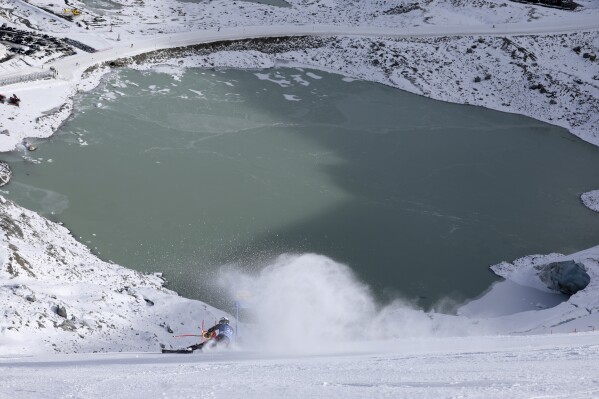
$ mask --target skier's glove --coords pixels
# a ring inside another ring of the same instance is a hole
[[[211,338],[211,334],[208,332],[204,332],[203,335],[203,337],[207,339]]]

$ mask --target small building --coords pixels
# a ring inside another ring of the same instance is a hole
[[[4,59],[7,55],[7,48],[5,46],[0,43],[0,60]]]

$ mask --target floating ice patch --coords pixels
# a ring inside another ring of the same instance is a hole
[[[599,212],[599,190],[595,190],[583,194],[581,195],[581,199],[584,205],[588,208],[596,212]]]
[[[126,88],[127,86],[127,84],[126,84],[120,80],[118,80],[111,83],[111,86],[121,88]]]
[[[244,100],[242,95],[238,93],[225,93],[225,101],[228,102],[232,102],[236,103],[243,102]]]
[[[260,80],[264,80],[272,82],[282,87],[289,87],[291,84],[291,82],[285,79],[280,75],[274,75],[276,76],[274,77],[278,79],[271,78],[270,73],[262,74],[264,73],[255,73],[255,77],[256,75]]]
[[[190,91],[194,93],[200,97],[204,97],[204,96],[202,92],[198,90],[188,89]]]
[[[171,75],[172,78],[176,80],[180,80],[180,76],[184,73],[184,68],[178,67],[180,66],[168,65],[159,65],[151,68],[154,72]]]
[[[348,77],[344,77],[343,76],[342,81],[347,82],[353,82],[357,80],[359,80],[354,78]]]
[[[284,98],[288,101],[301,101],[301,98],[298,97],[294,95],[287,94],[283,94]]]
[[[112,92],[106,92],[102,97],[103,99],[112,100],[116,99],[117,97],[116,93]]]
[[[152,90],[156,90],[156,85],[152,85],[148,86],[148,89]]]
[[[322,77],[311,72],[307,72],[306,75],[312,78],[317,80],[322,79]]]
[[[27,184],[16,182],[11,182],[13,193],[16,193],[23,198],[34,199],[39,205],[39,213],[43,215],[48,214],[59,214],[65,211],[69,206],[69,201],[67,196],[54,191],[36,187]]]
[[[292,75],[293,80],[295,81],[301,85],[305,86],[309,86],[310,84],[310,83],[302,78],[301,75]]]

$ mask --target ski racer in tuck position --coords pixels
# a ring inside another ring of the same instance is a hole
[[[222,317],[217,324],[207,330],[203,332],[203,337],[208,341],[194,345],[192,345],[187,349],[194,350],[202,349],[204,346],[209,345],[209,347],[222,346],[227,346],[233,341],[234,335],[234,329],[230,325],[229,319],[225,317]]]

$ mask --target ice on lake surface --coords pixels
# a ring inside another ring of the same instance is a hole
[[[533,253],[572,252],[595,245],[599,236],[599,215],[582,206],[579,195],[598,186],[599,149],[582,142],[562,129],[525,117],[480,108],[439,102],[371,82],[351,81],[338,75],[301,69],[282,68],[262,71],[188,69],[181,75],[125,70],[109,75],[98,89],[77,99],[77,111],[53,139],[36,143],[43,166],[13,159],[15,184],[8,185],[9,197],[64,224],[103,258],[141,271],[163,271],[172,288],[185,295],[219,305],[219,293],[211,291],[217,270],[222,264],[237,263],[247,269],[258,268],[271,258],[285,252],[323,254],[348,265],[380,296],[401,294],[427,305],[443,297],[471,298],[480,294],[496,279],[487,266]]]

